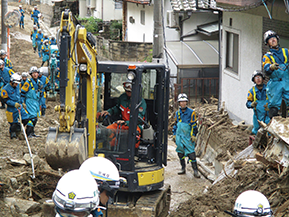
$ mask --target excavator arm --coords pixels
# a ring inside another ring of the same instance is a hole
[[[88,153],[88,144],[95,144],[96,133],[96,129],[97,93],[98,89],[97,74],[97,62],[96,55],[95,40],[91,34],[86,32],[86,29],[82,26],[79,23],[69,10],[64,10],[61,15],[59,42],[60,60],[60,83],[59,87],[60,99],[60,104],[55,107],[55,111],[59,113],[59,126],[55,128],[49,128],[49,132],[47,138],[45,150],[47,163],[54,169],[62,168],[67,169],[78,168],[85,159],[89,156],[93,156],[93,149]]]

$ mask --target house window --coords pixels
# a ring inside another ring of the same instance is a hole
[[[227,32],[226,30],[227,45],[226,43],[226,68],[227,68],[238,74],[239,58],[239,35],[231,32]]]
[[[145,25],[145,12],[146,11],[142,10],[140,12],[140,23],[143,25]]]
[[[115,2],[115,9],[122,9],[122,2]]]

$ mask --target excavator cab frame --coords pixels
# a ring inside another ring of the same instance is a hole
[[[115,62],[109,61],[98,62],[98,74],[104,74],[105,79],[104,84],[104,97],[103,110],[106,110],[114,106],[117,98],[112,96],[112,89],[114,86],[112,76],[126,79],[128,73],[135,75],[132,81],[132,90],[130,112],[129,128],[124,137],[118,145],[124,148],[110,150],[108,149],[103,149],[103,144],[96,141],[96,146],[94,150],[94,155],[103,154],[115,162],[120,172],[120,176],[125,177],[128,183],[120,188],[121,191],[138,192],[143,192],[155,190],[164,186],[164,172],[163,165],[167,164],[168,109],[169,85],[169,72],[163,64],[145,63]],[[142,98],[145,99],[147,106],[142,135],[137,135],[137,125],[140,124],[139,109]],[[145,97],[143,94],[145,85],[144,82],[152,84],[148,85],[151,87]],[[134,148],[137,140],[137,136],[141,137],[139,148]],[[145,131],[149,131],[149,137],[144,138]],[[90,144],[88,149],[93,148]],[[145,76],[147,81],[143,81]],[[104,132],[103,128],[99,131]]]

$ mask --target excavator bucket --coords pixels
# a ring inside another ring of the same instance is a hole
[[[49,128],[48,134],[45,147],[45,154],[47,163],[54,169],[57,170],[61,167],[64,171],[70,169],[78,169],[82,163],[87,157],[87,141],[86,137],[87,133],[85,128],[72,128],[70,133],[58,132],[58,128]]]
[[[53,91],[49,92],[51,91],[47,92],[47,100],[52,101],[56,101],[57,97],[57,92],[51,92]]]

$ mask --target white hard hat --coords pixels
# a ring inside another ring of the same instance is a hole
[[[0,55],[6,55],[6,51],[2,49],[1,51],[0,49]]]
[[[252,75],[252,82],[254,82],[254,80],[255,76],[260,75],[263,79],[264,81],[265,78],[262,72],[263,71],[257,70],[255,70]]]
[[[34,9],[38,7],[36,6],[34,6]]]
[[[29,74],[26,72],[22,72],[22,75],[20,76],[24,77],[28,77]]]
[[[4,61],[1,59],[0,60],[0,66],[5,65]]]
[[[42,32],[42,31],[39,27],[38,32]]]
[[[22,5],[19,5],[19,8],[22,8]]]
[[[276,37],[279,42],[279,35],[275,32],[273,30],[269,30],[265,32],[263,38],[264,36],[264,42],[266,46],[267,44],[269,39],[273,37]]]
[[[47,39],[45,39],[43,43],[49,43],[49,40]]]
[[[99,204],[99,197],[98,188],[97,184],[90,174],[86,171],[76,170],[72,170],[65,174],[58,182],[55,190],[52,196],[52,199],[56,207],[56,211],[60,214],[65,211],[76,212],[74,213],[87,212],[88,214],[92,211],[96,209]]]
[[[102,191],[102,189],[107,191],[109,197],[113,198],[114,195],[119,187],[120,179],[118,170],[114,163],[109,160],[109,159],[102,157],[91,157],[83,162],[79,169],[82,170],[89,171],[94,179],[96,180],[99,185],[99,190]]]
[[[184,93],[180,93],[178,96],[178,100],[177,101],[179,102],[184,101],[188,102],[189,101],[187,95]]]
[[[15,73],[11,75],[10,80],[11,82],[19,84],[19,82],[20,84],[22,79],[21,76],[17,73]]]
[[[131,92],[132,90],[132,81],[128,79],[123,83],[123,86],[125,90],[126,91],[127,91]]]
[[[38,72],[38,70],[36,66],[32,66],[30,69],[30,73],[29,71],[30,75],[34,72]]]
[[[37,25],[33,25],[33,28],[37,28]]]
[[[270,207],[269,201],[267,199],[263,194],[257,191],[253,190],[249,190],[244,192],[239,195],[235,202],[234,209],[234,213],[238,216],[264,216],[271,217],[273,213]]]

